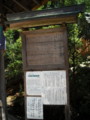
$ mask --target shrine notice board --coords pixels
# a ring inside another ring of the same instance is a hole
[[[62,28],[43,29],[36,30],[30,31],[26,31],[22,33],[23,47],[22,45],[23,61],[23,68],[25,72],[25,80],[24,84],[25,88],[26,108],[26,120],[29,119],[44,119],[43,114],[44,116],[43,109],[43,105],[67,105],[68,103],[68,86],[67,88],[68,81],[67,83],[68,78],[68,74],[67,70],[68,68],[67,41],[67,32],[65,27],[60,27]]]

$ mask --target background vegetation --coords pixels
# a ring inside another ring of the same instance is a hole
[[[90,86],[89,88],[90,82],[90,45],[90,25],[85,19],[85,15],[83,14],[79,14],[78,18],[78,22],[75,24],[68,24],[67,26],[68,30],[69,56],[69,71],[70,77],[69,75],[70,81],[70,94],[71,116],[72,120],[90,120]],[[14,109],[16,105],[17,111],[14,111],[14,115],[15,113],[21,120],[23,117],[23,115],[18,114],[20,109],[23,109],[23,102],[20,104],[23,98],[23,94],[21,94],[23,90],[23,78],[22,61],[22,57],[21,53],[22,45],[21,39],[19,33],[19,31],[12,30],[8,30],[5,34],[7,41],[7,48],[5,56],[5,66],[7,85],[7,93],[11,95],[12,94],[16,94],[17,92],[19,93],[19,97],[16,97],[14,101],[14,105],[12,109]],[[85,12],[90,12],[90,1],[88,0],[52,0],[54,1],[50,1],[45,5],[40,7],[38,10],[56,8],[60,8],[64,6],[79,4],[84,3],[86,7]],[[85,47],[83,43],[83,39],[85,43],[88,43],[88,46]],[[88,48],[88,51],[85,50]],[[24,114],[23,110],[22,113]],[[19,106],[18,104],[19,102]]]

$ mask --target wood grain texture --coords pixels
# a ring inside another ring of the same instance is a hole
[[[72,15],[74,16],[84,11],[84,7],[86,7],[82,4],[79,5],[67,6],[59,8],[50,9],[40,10],[31,11],[25,12],[20,12],[13,14],[7,14],[7,18],[8,22],[12,22],[10,23],[15,22],[16,22],[28,20],[33,20],[31,19],[35,20],[39,19],[44,18],[44,19],[52,17],[52,18],[55,17],[55,18],[68,16],[68,17]]]
[[[43,19],[29,20],[21,21],[16,23],[12,23],[10,24],[10,28],[15,29],[23,28],[32,27],[42,26],[49,25],[53,25],[65,23],[75,23],[77,20],[77,15],[73,16],[68,16],[62,17],[64,16],[60,17],[56,18],[57,17],[49,18],[45,18],[47,19],[41,18]]]
[[[52,28],[54,29],[37,30],[25,32],[22,33],[23,37],[23,58],[24,66],[24,70],[39,70],[56,69],[61,69],[66,67],[66,58],[65,60],[66,53],[67,51],[65,45],[66,47],[65,41],[67,40],[66,33],[66,29],[64,28]]]

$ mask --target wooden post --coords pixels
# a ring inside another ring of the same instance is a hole
[[[6,113],[6,92],[5,89],[6,91],[5,82],[6,84],[5,80],[4,67],[4,49],[0,49],[0,100],[1,104],[0,109],[0,120],[7,120]],[[3,16],[2,2],[4,0],[1,0],[0,3],[0,26],[3,27],[3,21],[2,14]],[[3,29],[3,28],[2,27],[2,29]],[[1,37],[1,36],[0,35],[0,37]]]
[[[2,111],[2,107],[1,109],[2,105],[1,98],[0,99],[0,120],[2,120],[2,113],[1,115]]]
[[[4,70],[4,57],[3,52],[4,51],[0,50],[0,98],[1,102],[0,111],[1,112],[0,115],[2,119],[0,119],[1,120],[6,120],[6,97],[5,93],[6,95],[5,90],[5,83]],[[3,111],[2,112],[2,110],[3,110]]]
[[[65,120],[71,120],[70,107],[70,99],[69,86],[69,58],[68,54],[67,54],[66,55],[66,66],[67,76],[66,74],[67,82],[66,80],[67,87],[66,85],[67,89],[67,105],[65,105]],[[66,36],[67,40],[66,41],[66,45],[67,53],[68,53],[68,32],[66,32]],[[67,31],[67,24],[63,23],[62,26],[66,28]]]

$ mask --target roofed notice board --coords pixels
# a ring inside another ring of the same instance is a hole
[[[23,56],[24,70],[50,70],[55,69],[53,70],[65,69],[67,61],[66,63],[67,44],[67,34],[66,29],[65,27],[61,27],[59,28],[47,29],[43,29],[31,31],[27,31],[22,33],[23,45]]]

